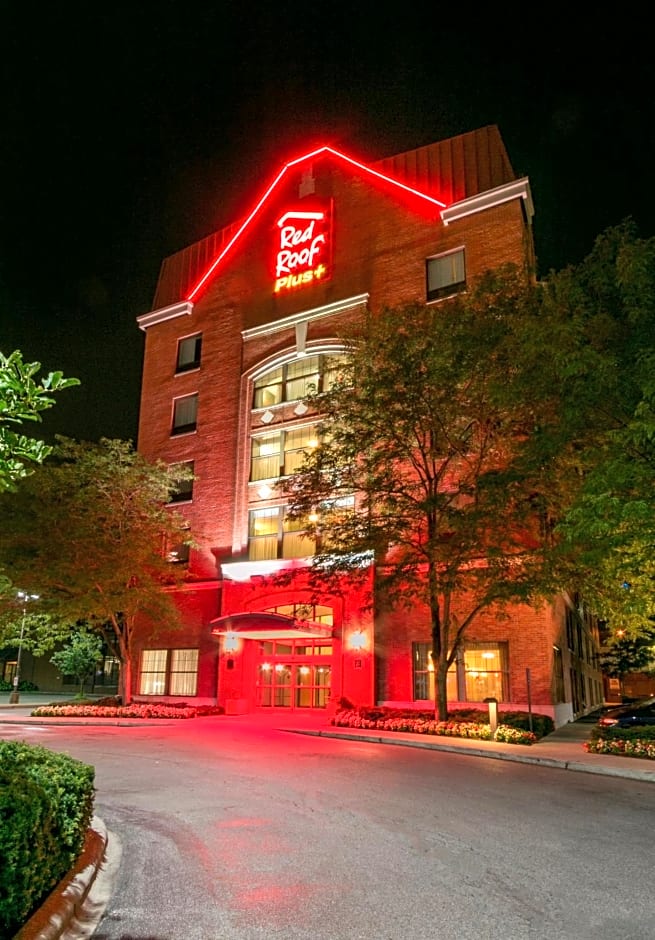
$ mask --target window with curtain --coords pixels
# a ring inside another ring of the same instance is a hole
[[[176,373],[187,371],[199,367],[201,354],[202,338],[202,334],[197,334],[192,336],[183,338],[178,341],[177,359],[176,366]]]
[[[198,649],[152,649],[142,651],[139,681],[139,695],[169,695],[174,696],[197,695]]]
[[[172,434],[175,435],[190,432],[196,429],[198,395],[194,393],[174,400]]]
[[[466,288],[465,256],[463,248],[441,255],[426,259],[427,300],[439,299],[460,292]]]

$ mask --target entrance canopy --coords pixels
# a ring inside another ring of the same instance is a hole
[[[308,639],[332,637],[332,627],[308,621],[301,621],[289,616],[268,612],[246,612],[221,617],[211,621],[212,635],[221,636],[235,634],[244,639],[277,639],[304,638]]]

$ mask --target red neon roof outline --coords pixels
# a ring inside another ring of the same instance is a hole
[[[252,222],[270,195],[290,168],[320,155],[328,153],[361,171],[375,177],[427,202],[441,209],[446,208],[446,204],[435,198],[367,166],[328,146],[322,146],[285,164],[276,177],[264,193],[251,212],[228,243],[214,260],[206,271],[187,296],[186,300],[192,302],[219,265]]]

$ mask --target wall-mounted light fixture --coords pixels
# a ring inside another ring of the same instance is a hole
[[[349,641],[349,648],[356,650],[362,650],[366,648],[368,644],[366,633],[360,629],[350,634]]]
[[[223,648],[225,652],[237,652],[239,645],[239,639],[237,634],[229,632],[225,634],[223,642]]]

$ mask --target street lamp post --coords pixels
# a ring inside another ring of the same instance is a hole
[[[20,700],[19,686],[22,651],[27,611],[27,605],[30,600],[39,600],[39,595],[26,593],[19,591],[17,594],[18,599],[22,602],[22,613],[21,628],[17,656],[16,669],[13,680],[13,690],[10,695],[9,704],[18,704]]]

